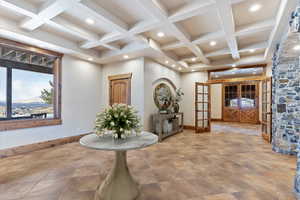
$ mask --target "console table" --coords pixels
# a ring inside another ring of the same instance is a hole
[[[161,113],[153,114],[152,117],[153,122],[153,126],[152,128],[154,133],[158,135],[158,139],[160,142],[165,138],[172,135],[176,134],[183,131],[183,126],[184,116],[182,112],[178,113],[171,113],[165,114]]]

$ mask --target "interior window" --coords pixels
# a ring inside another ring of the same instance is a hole
[[[225,86],[225,106],[228,107],[238,107],[238,87],[237,85],[233,85],[231,86]]]
[[[256,90],[255,85],[242,85],[241,88],[241,107],[244,108],[254,108],[256,105],[255,98],[256,94]]]

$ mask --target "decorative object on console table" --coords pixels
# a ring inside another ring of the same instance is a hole
[[[182,97],[184,94],[181,89],[181,88],[175,90],[175,95],[173,99],[172,98],[173,105],[173,109],[175,113],[178,113],[180,108],[179,103],[182,99]]]
[[[171,106],[172,102],[172,95],[170,87],[166,84],[165,83],[161,83],[155,87],[153,96],[155,104],[159,110],[160,113],[168,113],[169,111],[169,107]]]
[[[138,134],[139,133],[141,132],[141,126],[140,119],[137,114],[138,112],[131,106],[124,104],[115,104],[112,106],[110,106],[102,112],[98,114],[96,119],[95,126],[95,133],[99,136],[111,135],[113,138],[118,139],[124,139],[134,133]]]
[[[183,113],[174,113],[166,114],[158,113],[152,115],[153,123],[153,128],[152,128],[154,131],[156,135],[157,133],[160,142],[165,138],[167,137],[183,131],[183,125],[184,117]],[[172,128],[171,130],[165,127],[166,126],[170,128],[171,127]],[[180,124],[179,122],[180,120]]]

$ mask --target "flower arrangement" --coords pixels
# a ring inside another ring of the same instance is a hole
[[[180,106],[179,108],[179,103],[182,99],[182,97],[184,94],[181,89],[181,88],[175,90],[175,95],[172,99],[173,107],[174,112],[177,113],[179,112]]]
[[[130,106],[123,104],[115,104],[112,106],[110,106],[102,112],[98,114],[97,115],[95,125],[95,133],[100,136],[103,136],[106,132],[111,131],[113,132],[113,137],[116,139],[124,139],[135,132],[138,135],[141,131],[141,126],[140,119],[137,114],[138,112],[131,106]]]
[[[173,101],[177,103],[181,101],[182,99],[182,97],[184,94],[181,89],[181,88],[177,89],[175,91],[175,96],[173,100]]]

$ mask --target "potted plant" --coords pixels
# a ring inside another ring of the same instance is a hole
[[[173,109],[175,113],[178,113],[180,108],[179,105],[179,103],[182,99],[182,97],[184,94],[181,89],[181,88],[175,90],[175,95],[172,100],[173,102]]]
[[[138,112],[131,106],[130,106],[123,104],[115,104],[112,106],[110,106],[102,112],[98,114],[97,115],[95,125],[95,133],[100,136],[102,136],[108,132],[112,132],[112,134],[113,138],[118,139],[124,139],[135,132],[137,134],[141,132],[141,126],[140,119],[137,114]]]

